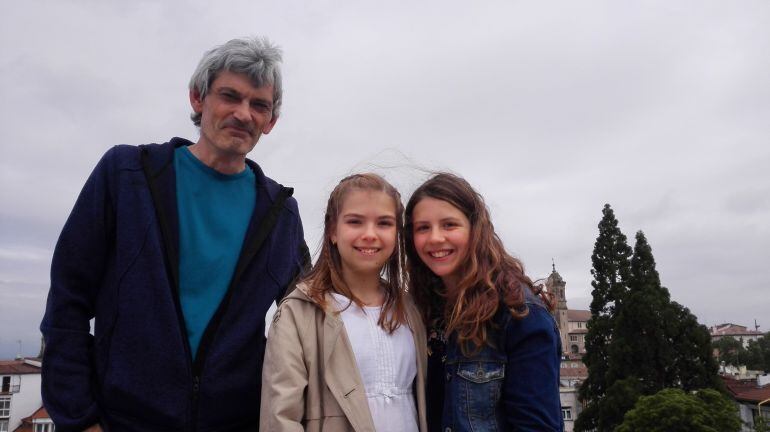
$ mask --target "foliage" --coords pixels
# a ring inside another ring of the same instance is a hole
[[[643,395],[643,383],[634,377],[615,381],[608,389],[605,397],[602,402],[598,405],[599,409],[597,424],[597,430],[614,430],[616,426],[622,423],[624,416],[629,410],[633,408],[639,397]]]
[[[754,432],[770,432],[770,422],[768,422],[765,418],[761,417],[755,417],[754,420]]]
[[[729,336],[726,336],[712,342],[713,348],[718,351],[717,358],[718,362],[723,362],[728,365],[741,365],[746,364],[745,352],[747,351],[743,347],[741,342],[734,338]]]
[[[592,256],[592,288],[591,317],[587,324],[588,330],[585,341],[586,353],[583,360],[588,370],[588,378],[580,388],[580,398],[589,401],[589,405],[581,414],[576,425],[577,430],[589,430],[595,427],[598,410],[590,406],[605,396],[607,388],[605,379],[609,354],[609,344],[612,337],[613,322],[616,309],[620,307],[626,292],[627,282],[630,276],[630,265],[629,258],[632,252],[623,233],[619,229],[617,220],[609,204],[604,204],[602,221],[598,224],[599,232]]]
[[[756,341],[752,340],[748,342],[748,347],[744,348],[741,342],[731,337],[723,337],[713,343],[714,348],[718,350],[718,361],[723,362],[728,365],[739,366],[744,365],[751,370],[758,370],[770,372],[770,331]]]
[[[723,385],[717,374],[717,361],[713,358],[709,332],[687,308],[671,300],[668,290],[662,286],[651,248],[643,232],[637,232],[635,245],[630,261],[625,238],[619,230],[612,210],[606,204],[599,227],[600,231],[592,257],[594,268],[593,294],[584,361],[588,368],[589,376],[580,388],[580,397],[588,404],[575,423],[576,431],[613,431],[622,422],[626,412],[634,406],[640,396],[655,394],[665,388],[679,388],[687,391],[705,388],[723,389]]]
[[[620,432],[659,432],[682,431],[717,432],[737,432],[742,428],[737,408],[729,399],[713,389],[704,389],[693,394],[687,393],[680,389],[667,388],[651,396],[644,396],[640,398],[632,410],[627,412],[622,423],[615,431]]]

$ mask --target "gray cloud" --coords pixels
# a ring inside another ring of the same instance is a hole
[[[770,298],[762,293],[767,278],[770,208],[770,150],[766,144],[770,131],[770,28],[770,5],[760,0],[729,4],[722,2],[486,2],[472,7],[460,2],[283,2],[279,5],[249,1],[92,3],[74,0],[6,6],[0,19],[0,90],[4,103],[0,108],[0,201],[0,294],[4,321],[0,327],[0,357],[15,355],[17,338],[32,347],[43,307],[51,249],[82,185],[97,160],[112,144],[163,141],[174,135],[195,138],[197,132],[188,119],[187,80],[204,49],[242,35],[266,34],[285,48],[285,104],[279,124],[251,153],[269,175],[296,189],[309,242],[315,245],[320,235],[321,212],[329,191],[340,177],[352,171],[377,168],[398,184],[405,196],[425,177],[422,168],[455,170],[469,179],[487,199],[498,231],[511,252],[522,258],[533,277],[547,276],[553,259],[567,283],[571,307],[587,307],[590,298],[590,258],[603,203],[611,203],[630,242],[636,230],[644,230],[653,248],[662,279],[676,300],[688,305],[706,325],[723,321],[770,326]]]

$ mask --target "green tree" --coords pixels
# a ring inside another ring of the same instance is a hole
[[[746,351],[746,364],[749,369],[756,370],[761,370],[765,372],[770,372],[770,331],[756,341],[749,341]]]
[[[592,257],[592,288],[591,317],[587,324],[588,330],[585,341],[586,351],[583,361],[588,369],[588,379],[580,386],[580,399],[587,401],[588,405],[578,418],[575,425],[577,431],[592,430],[598,426],[598,401],[605,396],[607,389],[606,377],[610,343],[614,324],[615,312],[620,306],[627,290],[626,285],[630,275],[630,264],[629,259],[632,253],[625,236],[620,230],[613,211],[609,204],[605,204],[602,212],[603,216],[598,226],[599,234],[596,240]]]
[[[636,233],[636,240],[627,275],[619,280],[627,283],[627,290],[616,289],[595,290],[592,305],[592,315],[586,340],[588,379],[581,388],[581,398],[589,397],[587,409],[576,420],[576,430],[581,431],[595,429],[601,432],[614,430],[623,420],[625,413],[632,408],[640,396],[655,394],[665,388],[680,388],[688,391],[705,388],[722,389],[723,385],[717,374],[717,363],[712,354],[709,332],[688,309],[671,300],[668,289],[662,286],[651,248],[643,232]],[[595,287],[607,287],[606,279],[597,279]],[[601,358],[590,350],[600,346]],[[605,333],[592,335],[590,331],[598,329]],[[592,328],[591,322],[602,324]],[[603,309],[598,307],[604,304],[610,305]]]
[[[680,389],[667,388],[653,395],[641,397],[632,410],[627,412],[622,423],[615,431],[620,432],[660,432],[683,431],[706,432],[738,432],[741,427],[741,423],[736,406],[726,397],[714,389],[704,389],[693,394],[687,393]]]
[[[597,429],[603,431],[613,431],[623,420],[624,416],[629,410],[633,408],[639,397],[644,395],[642,382],[634,377],[618,380],[612,383],[608,389],[606,395],[598,405]]]
[[[705,326],[698,323],[696,316],[691,313],[689,309],[675,302],[671,302],[664,319],[672,323],[671,332],[667,337],[668,343],[676,349],[676,355],[673,359],[665,386],[670,387],[678,387],[688,391],[707,388],[724,390],[724,384],[718,376],[718,366],[713,354],[713,350],[709,331]]]
[[[770,371],[770,338],[768,333],[757,340],[750,340],[747,347],[745,349],[741,342],[729,336],[721,338],[712,343],[713,347],[718,350],[718,354],[717,361],[730,365],[737,366],[745,365],[750,370]]]
[[[719,362],[723,362],[727,365],[731,365],[738,366],[742,364],[742,359],[745,350],[740,342],[732,337],[726,336],[712,342],[713,348],[717,350],[717,359]]]
[[[643,394],[652,394],[672,384],[671,366],[677,355],[677,347],[672,345],[670,338],[677,323],[666,321],[666,314],[669,310],[671,303],[668,290],[661,285],[652,251],[642,231],[638,231],[636,237],[633,256],[631,260],[631,276],[629,280],[629,289],[622,308],[618,313],[614,323],[613,339],[610,345],[607,378],[609,383],[619,379],[634,377],[638,380]]]

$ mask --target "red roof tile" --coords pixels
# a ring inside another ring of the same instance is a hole
[[[716,336],[737,336],[746,335],[757,336],[761,336],[764,334],[762,332],[754,330],[749,330],[746,326],[742,326],[730,323],[725,323],[710,328],[711,335]]]
[[[581,321],[585,322],[589,320],[591,316],[590,311],[586,310],[576,310],[568,309],[567,311],[568,321]]]
[[[41,373],[41,368],[25,363],[24,360],[0,360],[0,374],[7,375],[35,374]]]
[[[748,380],[740,380],[725,376],[721,376],[728,390],[736,400],[754,403],[757,403],[770,398],[770,385],[766,385],[762,387],[758,386],[756,379]]]

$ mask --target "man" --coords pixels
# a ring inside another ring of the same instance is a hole
[[[61,233],[52,261],[50,293],[41,327],[45,340],[42,392],[45,405],[59,432],[89,430],[125,431],[217,431],[256,430],[259,418],[261,373],[264,344],[264,317],[273,300],[280,299],[308,259],[297,205],[291,191],[265,176],[257,164],[245,158],[263,134],[269,134],[278,119],[282,93],[279,50],[262,39],[233,40],[206,53],[190,81],[191,118],[201,131],[196,144],[177,137],[162,145],[116,146],[106,153],[87,181]],[[94,335],[89,335],[89,320],[94,318]]]

